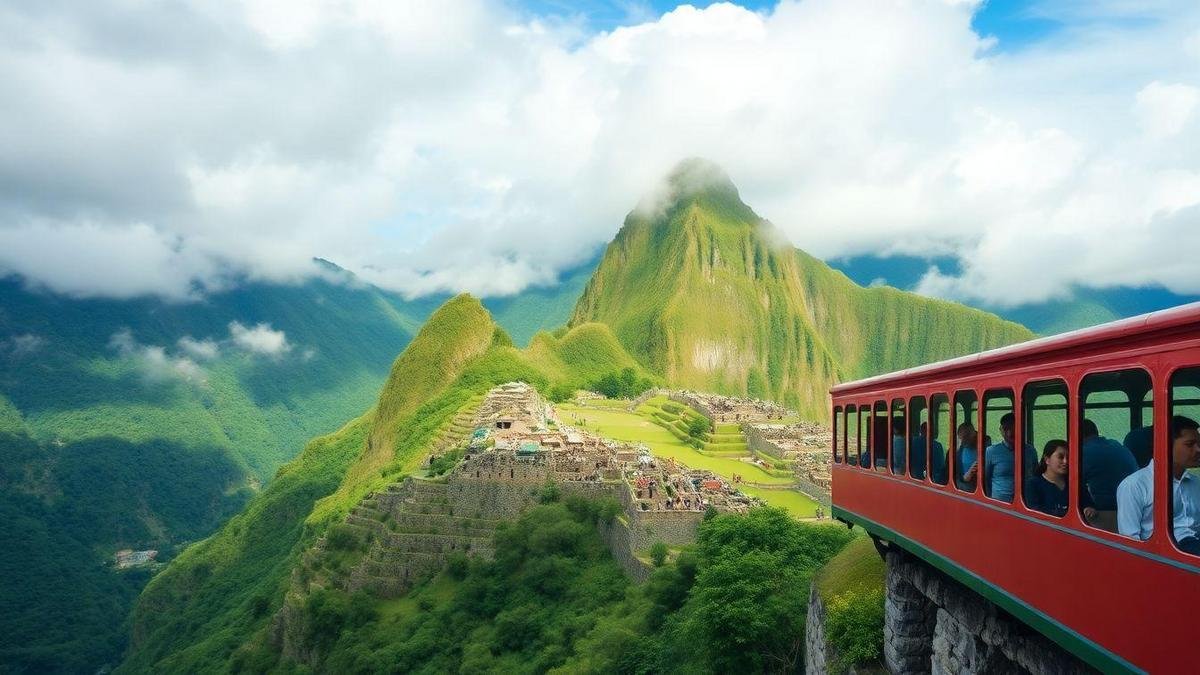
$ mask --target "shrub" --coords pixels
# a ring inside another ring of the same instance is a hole
[[[666,560],[669,550],[666,544],[660,540],[652,544],[650,551],[651,559],[655,567],[662,567]]]
[[[844,671],[855,665],[878,660],[882,652],[884,609],[884,592],[882,588],[848,590],[831,598],[827,606],[826,627],[831,645],[835,645],[838,652],[838,669]]]
[[[540,504],[548,504],[556,502],[561,498],[561,490],[557,484],[548,479],[543,485],[539,491],[537,497]]]

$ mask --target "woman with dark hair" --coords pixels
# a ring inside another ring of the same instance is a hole
[[[1026,505],[1031,509],[1058,517],[1064,516],[1068,508],[1068,445],[1065,440],[1055,439],[1045,444],[1036,473],[1027,480],[1025,486],[1025,495]],[[1080,490],[1080,501],[1085,522],[1090,521],[1097,513],[1087,488]]]

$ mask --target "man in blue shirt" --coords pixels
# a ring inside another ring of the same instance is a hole
[[[1190,473],[1188,469],[1200,467],[1200,424],[1188,417],[1174,416],[1170,423],[1172,471],[1172,528],[1177,547],[1187,553],[1200,556],[1200,478]],[[1120,483],[1116,493],[1118,511],[1117,524],[1120,534],[1145,541],[1153,534],[1154,463],[1152,460],[1147,466],[1131,474]]]
[[[914,478],[921,479],[925,479],[927,435],[927,423],[921,423],[916,433],[911,437],[909,445],[909,458],[908,462],[910,475]]]
[[[956,454],[956,472],[955,481],[958,488],[967,491],[974,491],[976,483],[978,433],[970,422],[961,423],[957,430],[958,448]]]
[[[994,499],[1011,503],[1015,492],[1015,414],[1007,413],[1000,420],[1002,440],[986,449],[984,456],[984,493]],[[1027,442],[1022,449],[1022,460],[1024,464],[1024,478],[1034,474],[1036,464],[1036,450]]]
[[[1117,508],[1116,499],[1116,491],[1119,484],[1128,476],[1138,470],[1138,465],[1130,450],[1117,441],[1100,436],[1096,425],[1091,419],[1084,419],[1081,424],[1081,467],[1083,480],[1101,517],[1098,523],[1111,530],[1113,511]]]

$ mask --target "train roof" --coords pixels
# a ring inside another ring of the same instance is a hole
[[[1200,302],[1192,303],[1069,332],[1036,339],[1017,344],[849,382],[834,386],[829,392],[835,395],[892,384],[898,384],[917,377],[994,367],[1024,359],[1086,347],[1118,338],[1125,339],[1147,336],[1163,331],[1200,323]]]

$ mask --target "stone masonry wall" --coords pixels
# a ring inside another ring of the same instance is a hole
[[[1086,664],[985,599],[929,565],[905,552],[894,550],[887,553],[887,599],[885,605],[885,661],[890,671],[896,673],[982,674],[1029,673],[1040,675],[1093,672]]]

